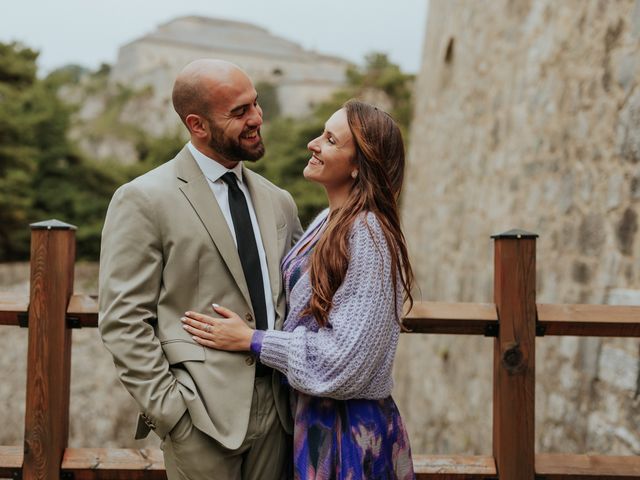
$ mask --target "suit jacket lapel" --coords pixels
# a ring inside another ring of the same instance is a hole
[[[277,299],[280,288],[280,259],[278,255],[278,240],[276,226],[276,219],[273,207],[273,203],[267,188],[261,185],[257,174],[243,167],[243,177],[246,181],[258,222],[267,262],[267,266],[272,293],[274,307],[277,303]]]
[[[190,203],[218,250],[228,269],[241,291],[248,305],[251,305],[250,297],[236,246],[234,242],[225,219],[205,177],[186,146],[176,157],[177,175],[181,182],[180,189]]]

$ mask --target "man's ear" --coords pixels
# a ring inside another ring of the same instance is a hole
[[[208,126],[208,122],[202,117],[196,114],[190,114],[185,118],[185,122],[188,128],[190,133],[194,136],[198,138],[206,138],[209,133]]]

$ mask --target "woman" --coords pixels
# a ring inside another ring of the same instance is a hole
[[[413,479],[414,475],[407,433],[391,394],[393,361],[401,327],[400,317],[404,300],[412,301],[410,293],[413,277],[399,220],[397,201],[404,174],[404,149],[400,130],[389,115],[368,104],[352,100],[328,119],[323,134],[307,144],[312,156],[304,170],[304,177],[324,185],[330,206],[316,218],[281,264],[289,308],[283,330],[255,331],[229,309],[214,305],[215,311],[226,318],[214,318],[189,311],[183,319],[185,328],[199,344],[217,349],[255,352],[261,362],[282,372],[292,388],[292,410],[294,418],[294,478]]]

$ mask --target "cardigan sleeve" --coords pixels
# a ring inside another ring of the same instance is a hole
[[[348,268],[343,283],[335,293],[329,317],[329,325],[314,333],[302,325],[291,332],[267,330],[263,338],[260,356],[262,362],[283,372],[292,387],[307,394],[341,399],[358,398],[364,388],[368,386],[374,374],[386,360],[389,349],[395,347],[399,325],[397,321],[398,310],[392,281],[390,252],[377,217],[372,212],[355,219],[350,238],[350,256]]]
[[[250,351],[256,355],[259,355],[262,347],[262,343],[265,332],[265,330],[255,330],[253,333],[250,345]]]

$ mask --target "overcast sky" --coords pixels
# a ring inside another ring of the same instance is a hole
[[[46,72],[71,62],[95,69],[102,63],[115,63],[118,47],[151,31],[158,25],[178,16],[195,15],[224,18],[249,22],[266,28],[272,33],[296,42],[306,48],[343,57],[356,63],[362,63],[365,54],[374,51],[386,52],[392,60],[408,72],[416,73],[419,69],[426,20],[428,0],[326,0],[310,2],[303,0],[102,0],[21,0],[17,2],[2,1],[0,17],[0,42],[18,41],[40,51],[39,66]]]

